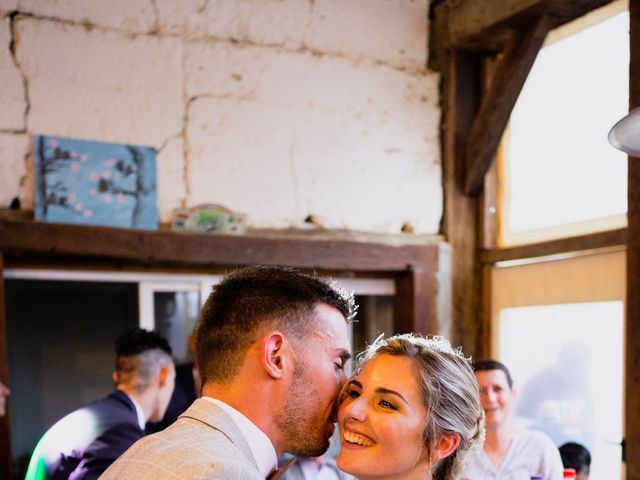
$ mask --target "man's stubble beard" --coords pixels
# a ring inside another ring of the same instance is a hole
[[[295,367],[292,383],[284,403],[278,416],[277,421],[287,445],[286,451],[295,455],[313,457],[322,455],[329,448],[329,439],[326,434],[326,427],[327,419],[319,404],[318,395],[306,365],[302,364]]]

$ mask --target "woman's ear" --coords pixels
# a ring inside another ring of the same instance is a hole
[[[460,443],[460,439],[459,435],[455,434],[445,434],[440,437],[432,454],[432,462],[436,462],[441,460],[449,456],[456,450]]]
[[[279,379],[283,377],[286,365],[285,354],[285,342],[284,335],[278,331],[273,331],[264,337],[262,347],[262,365],[268,375],[275,379]]]

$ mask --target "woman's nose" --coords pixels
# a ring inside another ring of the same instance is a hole
[[[366,404],[363,400],[361,396],[357,398],[353,399],[345,405],[345,417],[354,420],[359,421],[363,421],[366,417]]]

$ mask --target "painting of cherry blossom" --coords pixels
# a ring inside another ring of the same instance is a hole
[[[148,147],[72,139],[61,137],[40,135],[33,137],[34,150],[35,204],[35,219],[41,221],[149,229],[157,229],[158,222],[157,217],[155,149]]]

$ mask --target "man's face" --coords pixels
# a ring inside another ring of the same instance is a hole
[[[285,444],[285,450],[296,455],[307,456],[319,456],[327,450],[330,438],[333,434],[337,408],[337,396],[346,379],[345,370],[351,351],[345,318],[337,309],[325,304],[318,304],[315,309],[316,327],[309,337],[295,346],[295,368],[287,395],[277,420],[282,431]]]
[[[6,412],[6,400],[9,395],[10,392],[8,388],[1,382],[0,383],[0,417],[4,416]]]
[[[175,385],[175,369],[173,364],[170,364],[165,367],[167,371],[160,373],[160,382],[153,411],[149,421],[154,422],[158,422],[162,420],[170,402]]]
[[[515,398],[515,393],[509,386],[506,375],[501,369],[492,370],[476,371],[475,374],[480,390],[480,394],[481,404],[485,413],[487,427],[496,427],[501,425],[507,421],[510,413],[511,407]]]

